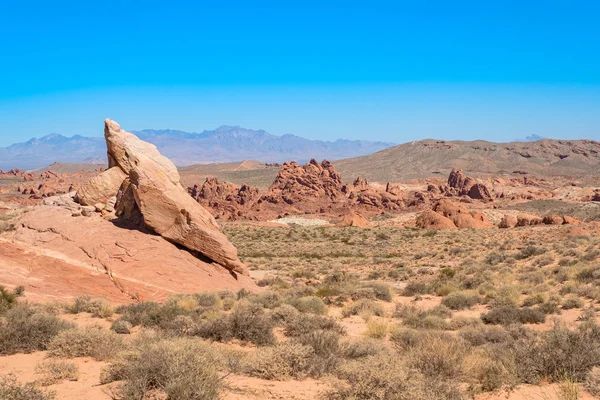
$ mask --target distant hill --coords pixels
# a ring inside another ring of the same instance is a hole
[[[395,146],[366,156],[341,160],[334,164],[346,180],[360,175],[371,181],[394,181],[435,176],[446,177],[453,167],[462,168],[467,175],[480,176],[518,173],[539,176],[562,176],[571,177],[600,176],[600,142],[588,140],[559,140],[543,139],[527,142],[495,143],[484,141],[442,141],[429,139]]]
[[[318,158],[339,159],[370,154],[394,145],[393,143],[339,139],[335,141],[312,140],[293,135],[275,136],[263,130],[253,130],[235,126],[222,126],[214,130],[195,133],[173,130],[145,130],[132,132],[141,138],[156,145],[162,153],[179,166],[184,166],[203,163],[230,162],[252,159],[258,159],[264,162],[282,162],[287,160],[308,161],[311,157]],[[14,144],[0,149],[0,169],[20,168],[29,170],[40,168],[55,162],[70,163],[104,163],[106,150],[104,139],[100,137],[85,137],[78,135],[67,137],[57,134],[51,134],[40,138],[31,139],[27,142]]]

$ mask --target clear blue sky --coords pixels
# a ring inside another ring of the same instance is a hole
[[[164,128],[199,131],[225,124],[265,129],[275,134],[293,133],[313,139],[358,138],[402,142],[426,137],[507,141],[533,134],[550,137],[600,139],[600,1],[428,1],[362,2],[344,1],[258,2],[238,1],[29,1],[5,0],[0,9],[0,146],[53,132],[65,134],[101,135],[104,117],[116,119],[125,129]]]

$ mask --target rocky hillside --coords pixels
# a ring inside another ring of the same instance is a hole
[[[372,181],[397,181],[416,178],[423,178],[435,176],[446,177],[454,167],[464,170],[466,174],[478,176],[510,174],[543,176],[567,176],[572,177],[595,176],[600,174],[600,143],[588,140],[578,140],[572,141],[545,139],[533,142],[494,143],[483,141],[449,141],[427,140],[408,143],[386,149],[368,156],[347,159],[336,162],[336,166],[343,176],[355,176],[360,175]]]

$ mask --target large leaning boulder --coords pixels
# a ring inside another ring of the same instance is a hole
[[[77,193],[77,200],[82,203],[91,202],[95,205],[113,197],[117,199],[114,208],[117,217],[137,223],[171,241],[214,261],[231,271],[248,275],[247,269],[239,259],[235,248],[220,230],[215,220],[210,213],[190,197],[185,189],[181,186],[179,174],[174,164],[160,153],[154,145],[141,140],[136,136],[121,129],[118,123],[109,119],[105,119],[105,132],[109,169],[98,177],[84,185]]]

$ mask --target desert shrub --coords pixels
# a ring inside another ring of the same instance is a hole
[[[289,320],[284,323],[284,332],[287,337],[297,337],[311,332],[317,330],[323,330],[336,332],[340,334],[344,334],[345,330],[334,318],[330,317],[308,314],[299,314],[298,316]]]
[[[220,314],[211,315],[201,321],[196,325],[194,334],[204,338],[216,341],[223,342],[230,340],[233,336],[230,326],[230,322],[227,315],[219,313]]]
[[[593,367],[589,372],[585,380],[584,385],[585,389],[591,394],[596,397],[600,397],[600,367]]]
[[[463,399],[459,390],[443,382],[432,382],[426,383],[422,375],[417,371],[406,366],[400,357],[389,354],[382,354],[375,356],[370,356],[360,360],[343,362],[336,374],[341,381],[335,382],[333,388],[324,395],[325,399],[332,400],[360,399],[385,400],[430,400],[439,399],[454,400]]]
[[[514,347],[515,357],[518,361],[517,365],[517,374],[523,382],[537,384],[543,379],[547,379],[553,382],[558,382],[564,379],[571,379],[577,382],[583,382],[591,369],[600,365],[600,329],[596,326],[583,326],[576,330],[571,330],[563,325],[555,325],[551,330],[544,332],[539,335],[531,335],[515,342]]]
[[[390,340],[397,350],[403,352],[407,350],[420,344],[423,337],[422,332],[413,329],[403,328],[398,328],[391,331]]]
[[[63,331],[56,336],[48,345],[48,354],[52,356],[65,358],[84,357],[91,357],[97,360],[102,361],[110,359],[114,357],[121,351],[125,349],[125,345],[123,339],[114,332],[97,326],[89,326],[82,329],[72,329]]]
[[[46,386],[58,383],[65,380],[72,381],[77,381],[79,377],[79,367],[73,362],[69,361],[49,359],[41,362],[35,368],[35,373],[42,375],[41,384]]]
[[[161,307],[160,303],[150,302],[139,302],[141,303],[136,303],[118,307],[116,311],[118,314],[122,314],[122,318],[130,323],[134,326],[143,325],[150,325],[147,321],[152,319],[148,316],[158,313]]]
[[[520,251],[515,257],[515,258],[520,259],[524,259],[543,254],[546,252],[546,249],[539,247],[530,245],[523,248]]]
[[[45,350],[52,339],[62,331],[71,328],[73,325],[62,320],[55,315],[35,308],[26,304],[18,304],[5,312],[3,323],[0,319],[0,355],[7,355],[19,353],[30,353],[34,351],[38,351]]]
[[[470,308],[476,304],[481,300],[478,295],[474,293],[463,291],[459,291],[457,292],[453,292],[448,295],[442,299],[442,304],[447,307],[453,310],[460,310]]]
[[[427,284],[420,282],[416,282],[412,281],[414,282],[409,282],[403,290],[402,293],[403,296],[413,296],[421,294],[425,294],[429,293],[430,289],[430,288]]]
[[[174,319],[163,324],[162,329],[171,335],[176,336],[187,336],[196,335],[198,330],[198,325],[192,317],[188,315],[177,315]],[[218,311],[214,313],[219,316],[220,314]]]
[[[252,303],[260,304],[263,308],[273,309],[281,305],[283,301],[282,297],[279,293],[272,291],[264,291],[251,298]]]
[[[284,304],[274,309],[271,313],[271,318],[276,326],[281,324],[298,317],[300,313],[296,308],[288,304]]]
[[[375,319],[376,318],[367,321],[367,327],[366,336],[375,339],[382,339],[386,337],[388,332],[390,328],[390,324],[387,320],[379,318]]]
[[[520,295],[519,291],[516,287],[512,286],[505,285],[498,288],[489,294],[486,300],[489,305],[493,307],[502,307],[517,306],[519,301]]]
[[[579,308],[583,307],[583,302],[580,298],[575,295],[570,295],[563,299],[563,300],[561,305],[562,309],[568,309]]]
[[[599,278],[600,278],[600,266],[595,266],[593,267],[586,267],[580,270],[576,275],[576,279],[581,282],[586,283],[590,283]]]
[[[339,353],[342,358],[349,359],[358,359],[383,353],[387,350],[386,345],[380,341],[369,339],[361,339],[363,340],[358,340],[343,342],[339,345]]]
[[[317,330],[303,335],[296,338],[295,341],[303,345],[311,347],[316,355],[322,356],[326,356],[338,354],[340,351],[340,334],[336,332],[330,331]]]
[[[398,304],[393,316],[396,318],[402,318],[403,325],[413,328],[422,329],[439,329],[443,330],[450,329],[450,325],[444,318],[449,315],[450,311],[445,306],[437,307],[426,311],[412,304]]]
[[[468,347],[465,341],[446,334],[425,334],[419,344],[408,351],[407,357],[409,365],[417,369],[426,376],[444,379],[458,379],[461,373],[463,360],[468,351]]]
[[[193,299],[196,300],[198,307],[216,309],[220,308],[221,303],[222,298],[232,298],[231,295],[235,296],[233,292],[229,292],[225,291],[220,293],[204,292],[200,292],[193,295],[192,296]]]
[[[18,297],[16,293],[8,291],[5,287],[1,286],[0,287],[0,314],[4,312],[10,308],[17,303],[17,297]]]
[[[291,305],[299,311],[303,313],[309,313],[322,315],[327,313],[327,308],[325,304],[321,298],[314,296],[299,297],[301,298],[293,297],[287,298],[285,301],[286,303]]]
[[[392,293],[391,289],[388,284],[375,282],[371,282],[363,285],[363,287],[372,290],[374,293],[376,298],[388,302],[392,302]]]
[[[119,319],[115,321],[112,324],[110,329],[119,334],[130,334],[133,326],[130,322],[123,319]]]
[[[489,265],[495,265],[500,263],[504,261],[506,258],[505,254],[503,253],[491,252],[493,253],[489,253],[485,260],[485,262]]]
[[[362,299],[357,301],[350,304],[343,308],[342,313],[343,317],[347,317],[355,315],[365,316],[365,320],[366,319],[371,316],[384,316],[384,310],[382,305],[372,300],[366,299]]]
[[[122,358],[116,361],[104,372],[101,381],[106,382],[118,380],[125,381],[118,387],[118,397],[127,400],[134,400],[146,398],[153,393],[164,393],[167,399],[190,400],[215,400],[221,397],[223,383],[219,374],[220,360],[213,349],[208,345],[198,340],[186,338],[157,340],[142,340],[137,343],[134,350],[124,354]]]
[[[484,326],[470,327],[459,330],[459,336],[473,346],[479,346],[488,343],[503,343],[511,340],[510,334],[502,327],[494,325],[482,325]]]
[[[55,394],[52,392],[43,391],[34,383],[28,383],[20,384],[14,375],[5,375],[0,377],[0,399],[5,400],[50,400],[55,399]]]
[[[544,323],[546,315],[542,312],[540,310],[527,307],[522,308],[507,306],[503,307],[499,307],[493,308],[486,313],[482,313],[481,316],[482,321],[487,324],[492,324],[509,325],[515,323]]]
[[[451,282],[445,282],[435,287],[435,294],[439,296],[446,296],[453,292],[454,292],[460,289],[453,283]]]
[[[228,321],[230,331],[232,336],[241,340],[251,342],[257,345],[267,345],[272,344],[276,341],[273,332],[273,323],[270,317],[265,312],[263,308],[255,304],[247,303],[239,303],[233,310],[229,316]]]
[[[525,298],[522,303],[522,306],[530,307],[536,305],[544,303],[546,296],[542,293],[535,293]]]
[[[547,315],[554,314],[559,314],[560,312],[559,306],[560,304],[560,299],[555,297],[556,296],[551,296],[548,300],[538,306],[537,309]]]
[[[314,354],[314,348],[299,343],[289,342],[284,342],[271,347],[262,348],[251,356],[249,358],[244,368],[245,372],[249,375],[271,380],[285,380],[293,378],[298,379],[306,377],[310,372],[310,368],[311,364],[310,359]]]
[[[483,324],[480,318],[461,316],[457,316],[452,318],[449,322],[449,330],[455,330],[462,329],[468,327],[475,327],[479,326]]]
[[[89,296],[82,296],[76,298],[72,304],[66,307],[66,311],[72,314],[76,314],[84,312],[87,313],[92,313],[96,317],[100,317],[100,313],[101,314],[109,313],[108,318],[112,313],[112,308],[105,300],[99,299],[93,299]]]

